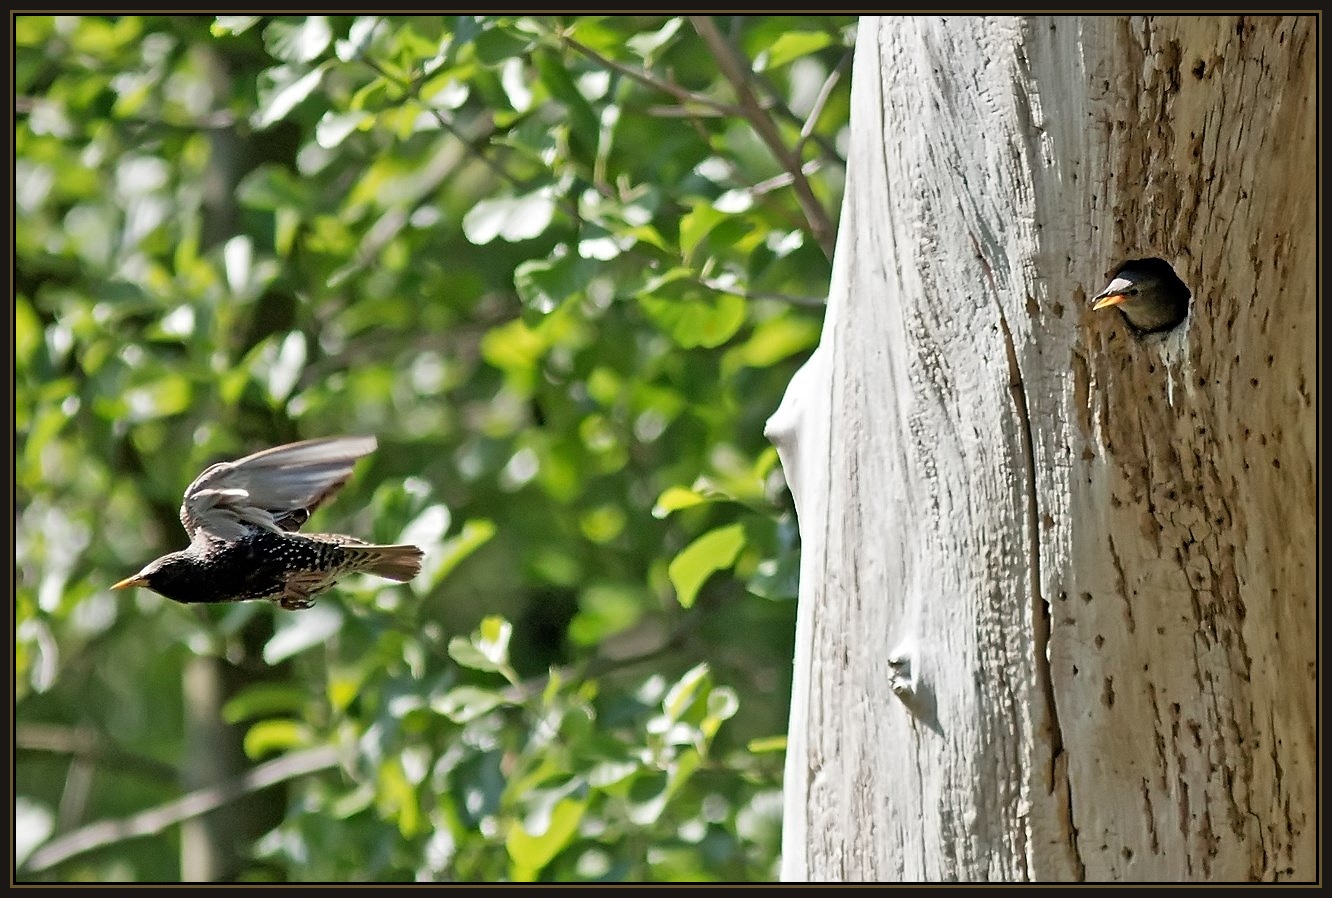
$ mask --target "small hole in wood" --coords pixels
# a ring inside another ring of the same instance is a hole
[[[1092,311],[1117,307],[1132,332],[1139,336],[1166,332],[1175,328],[1187,318],[1190,307],[1191,291],[1167,261],[1158,257],[1126,259],[1115,267],[1106,286],[1090,300]]]

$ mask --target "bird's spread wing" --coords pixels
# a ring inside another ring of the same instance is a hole
[[[280,532],[297,530],[317,507],[343,486],[350,476],[355,461],[376,449],[375,437],[337,437],[299,442],[268,449],[234,461],[214,464],[197,477],[186,490],[180,512],[181,522],[192,541],[204,536],[230,541],[244,537],[246,524]]]

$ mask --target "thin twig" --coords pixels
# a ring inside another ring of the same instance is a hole
[[[835,230],[827,213],[815,196],[809,183],[804,176],[799,156],[786,146],[772,118],[761,105],[750,86],[748,73],[752,67],[742,62],[739,53],[719,32],[709,16],[689,16],[690,22],[712,52],[719,68],[735,90],[746,118],[782,166],[792,174],[794,191],[814,237],[828,258],[832,257],[835,240]]]
[[[88,804],[96,768],[87,758],[74,757],[67,768],[64,786],[58,803],[55,821],[55,831],[60,832],[70,829],[83,820]]]
[[[743,108],[687,89],[671,81],[662,79],[643,69],[636,68],[606,57],[565,34],[556,35],[564,45],[593,61],[649,87],[671,95],[684,104],[692,104],[703,109],[689,109],[684,105],[673,107],[650,107],[647,111],[649,115],[660,117],[745,117]],[[802,133],[804,141],[813,141],[831,159],[843,165],[844,161],[834,147],[822,135]],[[797,123],[801,121],[772,90],[774,97],[772,102],[776,109]],[[842,61],[825,83],[821,101],[825,104],[837,77],[838,71],[845,66]],[[843,61],[851,57],[849,49]],[[759,100],[764,109],[769,108]]]
[[[801,129],[801,139],[797,147],[797,152],[814,136],[817,123],[828,101],[835,86],[840,79],[842,73],[852,59],[853,53],[849,48],[825,80]]]
[[[663,656],[677,653],[699,626],[694,619],[685,619],[668,634],[663,642],[643,652],[618,658],[599,656],[580,665],[571,665],[558,669],[557,673],[563,683],[574,679],[587,680],[608,675],[624,669],[655,660]],[[551,679],[550,673],[532,677],[507,687],[502,692],[504,700],[512,704],[521,704],[543,694]]]
[[[624,75],[644,85],[671,95],[683,103],[691,103],[699,105],[712,112],[728,117],[744,117],[744,111],[741,107],[721,102],[702,94],[691,91],[671,81],[662,80],[646,71],[629,66],[604,56],[567,35],[558,34],[560,41],[567,47],[585,56],[598,64]]]
[[[661,106],[654,105],[645,108],[645,114],[652,117],[661,118],[717,119],[728,118],[726,114],[716,110],[692,108],[683,105]]]
[[[815,110],[803,120],[788,106],[771,80],[760,73],[751,73],[752,79],[771,95],[773,109],[801,127],[802,138],[797,147],[802,148],[808,142],[815,143],[827,158],[845,168],[845,160],[833,145],[825,136],[813,132],[812,128],[821,112],[820,106],[826,103],[833,88],[840,79],[841,74],[853,58],[853,48],[847,48],[842,57],[825,80],[819,97],[816,101]]]
[[[795,178],[788,172],[782,172],[774,176],[752,185],[749,192],[754,196],[760,196],[777,189],[790,186]],[[802,165],[802,171],[807,175],[811,175],[820,170],[821,165],[818,159],[813,159]]]
[[[238,117],[230,110],[221,109],[205,112],[196,118],[175,120],[138,115],[125,116],[115,120],[120,124],[131,126],[158,127],[178,131],[204,131],[225,129],[235,127],[239,122]],[[19,116],[33,114],[44,106],[53,106],[57,103],[46,98],[20,95],[14,98],[14,115]]]
[[[480,150],[483,144],[488,145],[491,137],[495,134],[493,129],[486,134],[475,139],[469,139],[457,129],[452,120],[436,109],[430,109],[431,113],[441,126],[458,140],[471,156],[485,165],[500,179],[523,191],[530,189],[531,184],[510,173],[488,155]]]
[[[780,302],[799,307],[818,308],[825,308],[827,304],[826,297],[816,297],[795,295],[764,291],[753,291],[727,286],[717,281],[699,277],[696,282],[709,289],[738,296],[746,300],[755,301],[763,300]]]
[[[176,800],[122,819],[99,821],[48,842],[34,851],[20,867],[21,872],[30,873],[45,871],[71,858],[130,838],[158,834],[172,826],[215,810],[243,796],[282,782],[334,767],[338,764],[338,751],[332,745],[292,753],[259,765],[232,779],[194,791]]]
[[[764,109],[752,92],[745,94],[748,103],[743,107],[722,103],[603,56],[569,36],[561,34],[557,37],[566,47],[643,84],[676,97],[683,103],[692,103],[710,112],[753,120],[756,114],[772,128],[778,145],[785,149]],[[484,164],[499,178],[521,190],[530,189],[530,185],[510,173],[480,149],[490,135],[474,141],[465,137],[442,111],[432,108],[430,112],[445,130],[454,136],[470,155]],[[800,198],[802,186],[818,214],[827,222],[821,207],[810,191],[803,174],[817,170],[817,164],[799,165],[799,158],[787,152],[777,155],[788,172],[751,187],[754,195],[761,195],[779,185],[779,179],[788,178]],[[710,289],[721,289],[748,299],[770,299],[800,306],[820,308],[826,306],[826,299],[770,293],[752,293],[718,286],[699,277],[696,282]],[[370,57],[360,56],[360,60],[379,75],[409,93],[414,93],[414,85],[397,79]],[[682,113],[699,132],[705,143],[710,141],[698,120],[698,111],[681,107]],[[575,220],[580,216],[575,203],[565,195],[555,198],[558,205]],[[812,231],[827,255],[831,254],[802,198],[801,204]],[[812,114],[815,120],[832,87],[832,83],[826,83]],[[594,178],[594,185],[603,196],[617,198],[609,186]],[[732,165],[733,176],[740,177]]]
[[[363,265],[368,265],[379,256],[384,247],[401,232],[412,216],[455,170],[461,153],[447,153],[440,151],[435,153],[415,179],[413,186],[414,196],[400,205],[392,206],[370,226],[357,249],[357,262]],[[462,153],[467,152],[464,143]]]
[[[695,618],[686,618],[680,622],[660,645],[637,654],[616,658],[600,656],[589,662],[583,673],[584,678],[590,679],[607,675],[630,667],[649,662],[670,654],[676,654],[679,650],[697,630],[699,625]]]
[[[465,149],[475,158],[490,169],[497,177],[521,190],[529,189],[530,185],[524,182],[504,169],[494,160],[480,150],[480,146],[493,136],[494,129],[474,139],[466,137],[447,115],[438,109],[425,104],[439,125],[460,142]],[[363,54],[356,57],[364,64],[381,77],[393,84],[410,96],[420,100],[419,93],[415,84],[401,80],[389,72],[374,59]]]
[[[793,179],[785,172],[758,184],[753,183],[731,158],[720,154],[717,158],[724,164],[731,179],[744,187],[751,197],[761,196],[778,187],[789,186]],[[712,147],[712,136],[697,115],[690,114],[689,110],[679,107],[688,117],[688,122],[698,135],[700,140],[705,146]],[[792,228],[803,230],[806,223],[801,221],[800,216],[790,213],[784,204],[774,207],[773,211],[789,223]],[[775,183],[778,178],[787,179],[780,184]],[[765,189],[760,189],[763,185],[767,185]]]

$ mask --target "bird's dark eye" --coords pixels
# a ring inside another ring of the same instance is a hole
[[[1127,291],[1128,295],[1133,296],[1138,295],[1139,291],[1137,288],[1132,288]]]

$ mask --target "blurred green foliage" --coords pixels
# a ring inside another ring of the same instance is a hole
[[[328,746],[337,761],[279,783],[277,822],[243,848],[235,879],[292,881],[763,880],[776,876],[798,548],[793,514],[762,426],[818,337],[843,173],[852,17],[116,17],[18,15],[15,20],[16,843],[20,880],[170,881],[182,877],[179,826],[70,851],[89,823],[153,810],[180,796],[202,756],[182,681],[193,660],[215,657],[230,673],[219,715],[250,766]],[[375,433],[381,446],[310,527],[423,545],[427,568],[408,586],[354,577],[302,613],[252,603],[210,608],[176,605],[149,592],[111,593],[106,586],[185,541],[175,514],[185,485],[208,463],[302,437]]]

